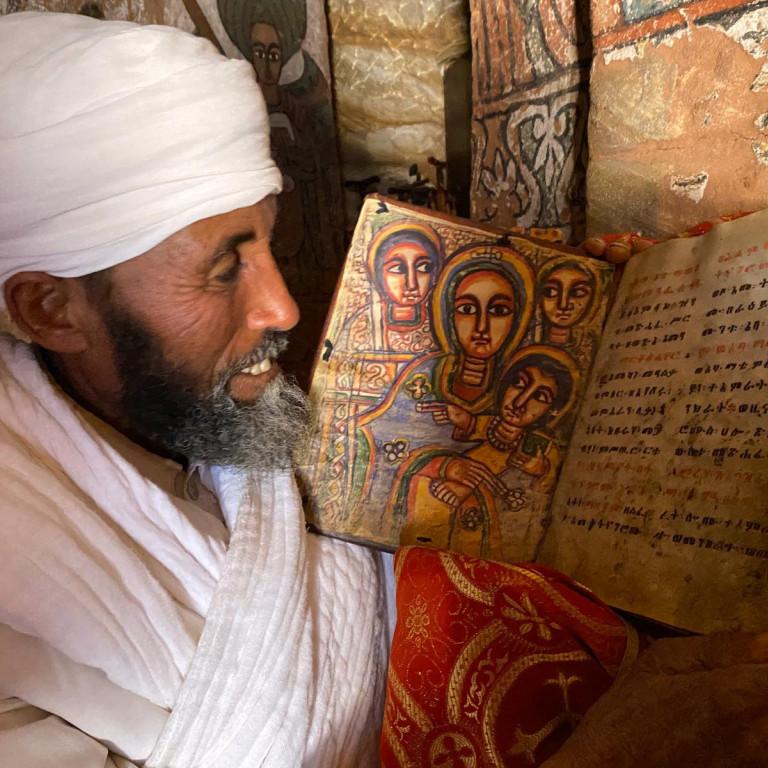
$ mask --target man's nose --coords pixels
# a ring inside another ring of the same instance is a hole
[[[295,326],[299,319],[299,309],[289,292],[274,260],[270,257],[258,266],[245,271],[243,291],[245,295],[245,323],[249,330],[261,332],[267,328],[273,328],[279,330],[289,330]]]
[[[559,291],[557,299],[557,305],[558,309],[564,310],[569,308],[570,304],[569,295],[567,291]]]

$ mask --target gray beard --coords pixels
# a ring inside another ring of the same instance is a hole
[[[242,360],[233,363],[223,372],[211,393],[200,396],[195,374],[186,367],[172,364],[165,357],[160,340],[127,310],[112,306],[104,314],[104,320],[113,344],[115,362],[123,387],[121,405],[134,436],[142,442],[159,447],[172,456],[188,464],[201,463],[262,471],[292,468],[297,446],[304,437],[309,421],[309,408],[306,396],[296,383],[280,374],[267,384],[262,394],[252,402],[237,401],[229,394],[228,385],[230,378],[247,366],[267,358],[274,358],[287,347],[287,332],[266,330],[258,346]]]
[[[242,403],[234,400],[226,390],[226,382],[219,382],[213,394],[191,410],[182,424],[166,442],[166,449],[185,456],[190,463],[199,462],[214,465],[225,465],[260,471],[292,468],[296,448],[303,436],[307,425],[309,410],[305,393],[296,384],[281,374],[267,384],[262,394],[253,403]]]

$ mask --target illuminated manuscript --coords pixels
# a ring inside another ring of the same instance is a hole
[[[653,248],[627,265],[608,321],[553,503],[551,525],[538,559],[561,568],[596,591],[612,605],[698,632],[725,629],[765,630],[768,581],[768,211],[717,226],[705,236],[671,241]]]
[[[543,535],[553,490],[600,337],[613,277],[613,267],[582,256],[572,249],[374,197],[365,201],[316,362],[310,394],[318,419],[300,471],[309,521],[322,532],[393,548],[403,544],[421,544],[507,562],[532,559]]]
[[[302,470],[309,520],[321,531],[390,548],[416,543],[494,560],[541,562],[564,570],[619,608],[695,632],[726,629],[765,630],[768,575],[768,211],[719,225],[703,236],[677,239],[651,248],[626,266],[602,329],[613,282],[611,268],[567,248],[376,199],[366,201],[317,360],[311,393],[319,419]]]

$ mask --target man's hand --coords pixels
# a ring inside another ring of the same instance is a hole
[[[625,263],[630,257],[647,249],[660,241],[641,237],[633,233],[624,233],[626,234],[609,235],[598,237],[590,237],[582,243],[581,248],[589,254],[598,258],[603,257],[608,261],[617,264]]]
[[[768,765],[768,633],[758,636],[733,633],[721,633],[708,636],[656,641],[590,710],[561,750],[543,764],[542,768],[757,768]]]
[[[661,241],[641,236],[635,233],[621,233],[587,238],[580,246],[586,253],[599,258],[604,257],[607,261],[618,264],[624,263],[632,256],[645,250]],[[716,225],[734,220],[750,214],[750,212],[739,212],[720,216],[701,222],[685,231],[678,237],[694,237],[707,233]]]

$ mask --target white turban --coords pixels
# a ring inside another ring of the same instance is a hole
[[[209,42],[173,28],[101,21],[72,14],[18,13],[0,18],[0,287],[16,272],[38,270],[62,277],[81,276],[123,262],[148,250],[194,221],[256,203],[281,188],[281,175],[270,157],[268,116],[250,64],[221,56]]]

